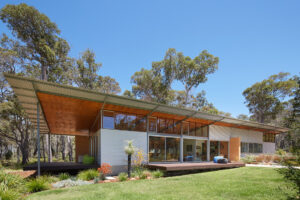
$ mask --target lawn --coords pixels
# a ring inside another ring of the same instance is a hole
[[[89,185],[76,187],[65,189],[51,190],[33,194],[26,199],[31,200],[39,199],[56,200],[74,200],[78,199],[82,200],[111,199],[170,199],[232,199],[247,199],[251,200],[258,199],[260,200],[265,199],[286,199],[287,193],[279,188],[287,186],[285,180],[273,169],[267,168],[246,167],[242,168],[223,170],[187,175],[149,180],[145,180]]]

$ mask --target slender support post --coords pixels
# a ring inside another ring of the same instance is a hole
[[[183,163],[183,127],[181,122],[181,129],[180,144],[180,162]]]
[[[52,162],[52,158],[51,145],[51,140],[50,131],[48,134],[48,162]]]
[[[37,147],[38,153],[37,151],[38,155],[38,161],[37,163],[38,167],[37,171],[38,169],[38,178],[40,175],[40,116],[39,116],[40,114],[39,103],[37,103]]]
[[[147,116],[146,120],[146,124],[147,138],[147,158],[146,159],[148,164],[149,162],[149,117]]]
[[[220,148],[221,144],[220,146],[220,141],[218,141],[218,157],[220,154]]]
[[[210,161],[210,139],[209,126],[208,127],[208,134],[207,147],[207,161]]]

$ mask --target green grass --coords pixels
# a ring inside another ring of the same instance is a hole
[[[65,189],[51,190],[38,193],[29,196],[28,200],[42,199],[53,200],[77,200],[82,199],[86,200],[107,199],[164,199],[162,200],[171,199],[232,199],[247,199],[252,200],[257,199],[261,200],[266,199],[286,199],[287,193],[279,187],[285,187],[287,183],[275,169],[265,168],[243,167],[245,168],[232,169],[209,172],[188,175],[164,178],[148,180],[131,181],[114,183],[98,184],[76,187]]]

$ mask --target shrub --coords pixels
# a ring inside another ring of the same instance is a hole
[[[25,182],[23,178],[18,175],[12,174],[7,174],[2,171],[0,171],[0,199],[5,200],[11,200],[20,199],[22,195],[22,193],[25,193],[26,191],[26,187],[24,186]]]
[[[12,190],[2,190],[0,186],[0,199],[3,200],[14,200],[19,199],[21,198],[21,194],[16,191]]]
[[[139,177],[141,179],[146,179],[146,178],[151,176],[151,172],[147,170],[144,170]]]
[[[59,178],[60,182],[61,180],[65,180],[70,178],[70,175],[67,173],[62,173],[60,175],[59,173]]]
[[[103,163],[100,167],[99,169],[98,167],[98,172],[101,173],[105,178],[106,175],[111,173],[112,172],[111,169],[111,165],[110,165],[107,163]]]
[[[19,192],[23,192],[27,190],[26,189],[24,186],[25,182],[23,178],[18,175],[13,174],[9,174],[5,173],[2,171],[0,171],[0,183],[1,189],[2,191],[7,190],[14,190]]]
[[[277,155],[276,154],[273,158],[273,162],[278,163],[280,163],[282,161],[282,157]]]
[[[255,157],[256,162],[260,162],[260,163],[264,161],[265,160],[265,156],[266,155],[262,154]]]
[[[29,192],[32,193],[41,191],[49,189],[49,183],[45,181],[45,179],[41,177],[39,178],[33,179],[27,183],[27,187]]]
[[[162,171],[158,170],[152,172],[152,177],[157,178],[159,178],[163,176],[164,174]]]
[[[44,175],[38,178],[41,179],[45,182],[48,183],[51,183],[49,184],[59,181],[59,178],[58,178],[54,176],[48,175]]]
[[[83,158],[83,164],[93,164],[94,162],[94,157],[88,155],[84,155]]]
[[[264,162],[265,161],[267,163],[271,162],[273,157],[272,155],[266,155],[265,158]]]
[[[277,155],[284,156],[287,154],[286,151],[285,151],[282,149],[278,149],[276,152]]]
[[[241,161],[247,164],[255,162],[255,160],[254,156],[248,155],[246,156],[242,158],[241,157]]]
[[[81,171],[78,175],[78,179],[85,180],[87,181],[92,180],[96,177],[100,176],[99,175],[98,171],[94,169],[88,169],[90,170]]]
[[[122,182],[127,180],[128,176],[128,174],[123,172],[119,174],[118,177],[119,181],[121,181]]]
[[[13,154],[11,150],[8,150],[5,154],[5,158],[6,160],[10,160],[11,159]]]

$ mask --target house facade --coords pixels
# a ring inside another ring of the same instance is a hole
[[[203,162],[211,161],[214,156],[222,155],[233,162],[248,154],[275,153],[275,135],[287,131],[285,128],[227,117],[210,114],[193,110],[160,104],[114,95],[106,94],[88,90],[31,79],[5,74],[7,80],[17,96],[20,103],[27,113],[31,121],[36,127],[40,134],[71,135],[75,136],[76,152],[76,162],[80,161],[82,156],[86,154],[92,155],[98,164],[109,163],[115,173],[126,169],[127,159],[124,149],[128,141],[132,140],[135,147],[144,153],[146,163],[170,163]]]

